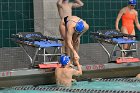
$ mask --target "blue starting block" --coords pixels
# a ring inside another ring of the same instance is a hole
[[[124,63],[128,61],[128,62],[133,61],[133,60],[131,59],[136,59],[138,60],[134,60],[136,62],[140,61],[137,59],[139,58],[133,58],[132,55],[130,59],[130,55],[129,57],[124,57],[123,54],[127,53],[127,55],[129,51],[129,53],[132,52],[136,52],[137,56],[138,54],[138,50],[137,52],[138,48],[137,50],[138,47],[137,42],[139,42],[134,39],[135,37],[136,36],[124,34],[118,31],[114,30],[100,30],[96,32],[91,32],[91,33],[97,41],[105,51],[107,53],[108,57],[108,62],[114,61],[112,59],[114,55],[115,53],[116,55],[116,51],[120,51],[121,52],[121,56],[116,59],[116,63],[118,60],[118,63],[122,63],[120,62]],[[106,47],[105,47],[103,43],[107,43],[112,44],[114,45],[113,50],[110,52],[108,51]],[[125,50],[123,47],[124,44],[130,44],[131,46],[132,47],[128,50]],[[120,50],[117,50],[117,48],[118,46]],[[122,60],[123,58],[123,62]],[[125,58],[125,62],[124,60]]]
[[[56,67],[59,62],[57,60],[55,61],[53,60],[54,56],[60,56],[62,54],[61,51],[62,44],[58,42],[63,39],[57,38],[44,36],[39,32],[20,32],[17,34],[12,35],[14,41],[18,43],[19,45],[25,52],[29,58],[31,63],[31,66],[34,67],[36,66],[35,61],[36,63],[35,59],[36,61],[37,56],[42,56],[43,58],[43,62],[40,63],[43,64],[43,67],[44,68],[44,64],[46,64],[46,68],[50,67],[54,67],[52,66]],[[35,48],[35,54],[32,56],[34,57],[32,57],[24,46],[30,46]],[[53,53],[51,53],[47,51],[51,49],[48,48],[53,48],[53,51],[50,51]],[[38,64],[38,66],[42,66],[42,65]],[[48,59],[45,58],[48,57]],[[49,65],[50,63],[51,65],[51,66]],[[38,52],[41,51],[43,52]]]
[[[137,41],[132,39],[128,39],[119,37],[120,38],[112,38],[112,42],[114,42],[118,44],[131,44],[139,42]]]

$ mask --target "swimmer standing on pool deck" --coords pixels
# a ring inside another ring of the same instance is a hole
[[[82,2],[79,0],[75,0],[75,3],[69,3],[69,0],[58,0],[57,4],[59,13],[61,18],[60,27],[59,26],[60,30],[60,33],[63,39],[64,39],[65,45],[65,53],[70,56],[71,56],[72,61],[74,57],[75,58],[78,58],[79,60],[78,49],[79,51],[80,40],[80,36],[89,29],[89,25],[83,20],[80,18],[76,16],[72,16],[72,8],[80,7],[83,6],[83,2]]]
[[[59,29],[61,37],[65,40],[66,34],[66,30],[64,22],[64,17],[68,16],[72,16],[72,8],[76,8],[81,7],[84,5],[82,1],[80,0],[76,0],[73,2],[69,2],[69,0],[58,0],[57,3],[58,12],[61,19],[59,26]],[[64,47],[66,46],[62,47],[63,51],[64,54],[65,52],[65,48],[67,47]]]
[[[64,24],[66,28],[66,34],[65,41],[67,49],[66,52],[67,55],[71,56],[71,57],[72,60],[76,60],[80,58],[78,54],[80,42],[80,37],[89,29],[89,25],[83,20],[80,18],[76,16],[68,16],[64,18]],[[71,54],[72,52],[73,56],[72,57]]]
[[[138,19],[138,12],[134,9],[136,4],[136,0],[129,0],[128,4],[129,5],[121,9],[117,17],[115,25],[116,30],[120,31],[125,34],[134,35],[135,35],[134,22],[135,22],[137,28],[140,30],[140,27]],[[124,49],[130,49],[130,45],[126,44],[123,45]],[[118,26],[119,24],[120,19],[122,19],[122,24],[121,31]]]

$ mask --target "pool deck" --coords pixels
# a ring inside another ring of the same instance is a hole
[[[0,48],[1,55],[0,58],[1,65],[0,66],[0,87],[6,87],[26,85],[31,85],[50,84],[55,84],[54,69],[45,69],[33,68],[29,68],[30,63],[29,59],[22,49],[18,47],[14,47],[16,48]],[[92,78],[106,78],[125,77],[135,77],[139,72],[140,74],[140,62],[134,63],[124,63],[120,64],[112,63],[108,63],[108,59],[107,55],[104,51],[99,45],[98,43],[93,43],[95,44],[90,43],[92,44],[81,44],[79,53],[80,57],[80,62],[82,66],[83,71],[83,75],[79,77],[73,77],[80,81],[81,80],[86,80]],[[112,48],[112,46],[107,44],[105,45],[110,51]],[[34,50],[35,49],[30,49],[30,47],[28,47],[31,52],[29,53],[33,54],[32,50]],[[43,59],[39,57],[38,60]],[[140,46],[140,42],[138,45]],[[140,54],[139,56],[138,58],[140,58]],[[140,53],[140,51],[139,50],[139,55]]]
[[[55,83],[54,70],[55,69],[39,69],[35,68],[33,69],[23,68],[21,69],[15,69],[7,71],[1,71],[0,74],[0,87],[7,87],[23,85],[32,85],[49,84],[53,84]],[[83,75],[79,77],[75,77],[77,80],[82,81],[80,80],[85,80],[93,78],[107,78],[124,77],[133,77],[137,75],[139,73],[140,69],[140,62],[136,63],[131,63],[115,64],[116,63],[101,64],[83,65],[82,67],[83,71]]]

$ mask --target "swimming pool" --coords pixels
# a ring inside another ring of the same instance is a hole
[[[140,93],[140,80],[135,78],[119,78],[105,79],[97,78],[99,79],[94,79],[86,81],[75,82],[71,88],[58,87],[55,85],[48,85],[32,86],[33,85],[25,86],[16,86],[11,88],[7,88],[0,91],[0,93]]]

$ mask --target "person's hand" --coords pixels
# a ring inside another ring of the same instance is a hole
[[[76,44],[80,43],[79,42],[78,38],[73,42]]]
[[[120,29],[118,28],[115,29],[118,31],[120,31]]]
[[[72,82],[76,82],[76,79],[72,79]]]
[[[73,60],[75,62],[79,62],[79,58],[74,57]]]
[[[73,59],[74,63],[75,66],[81,65],[79,63],[79,59],[74,57]]]
[[[79,35],[74,35],[73,38],[73,42],[76,43],[79,41]]]
[[[140,79],[140,74],[139,74],[135,77],[138,78]]]
[[[138,28],[139,32],[140,30],[140,23],[137,28]]]
[[[79,60],[80,58],[78,54],[76,53],[74,53],[74,60]]]

